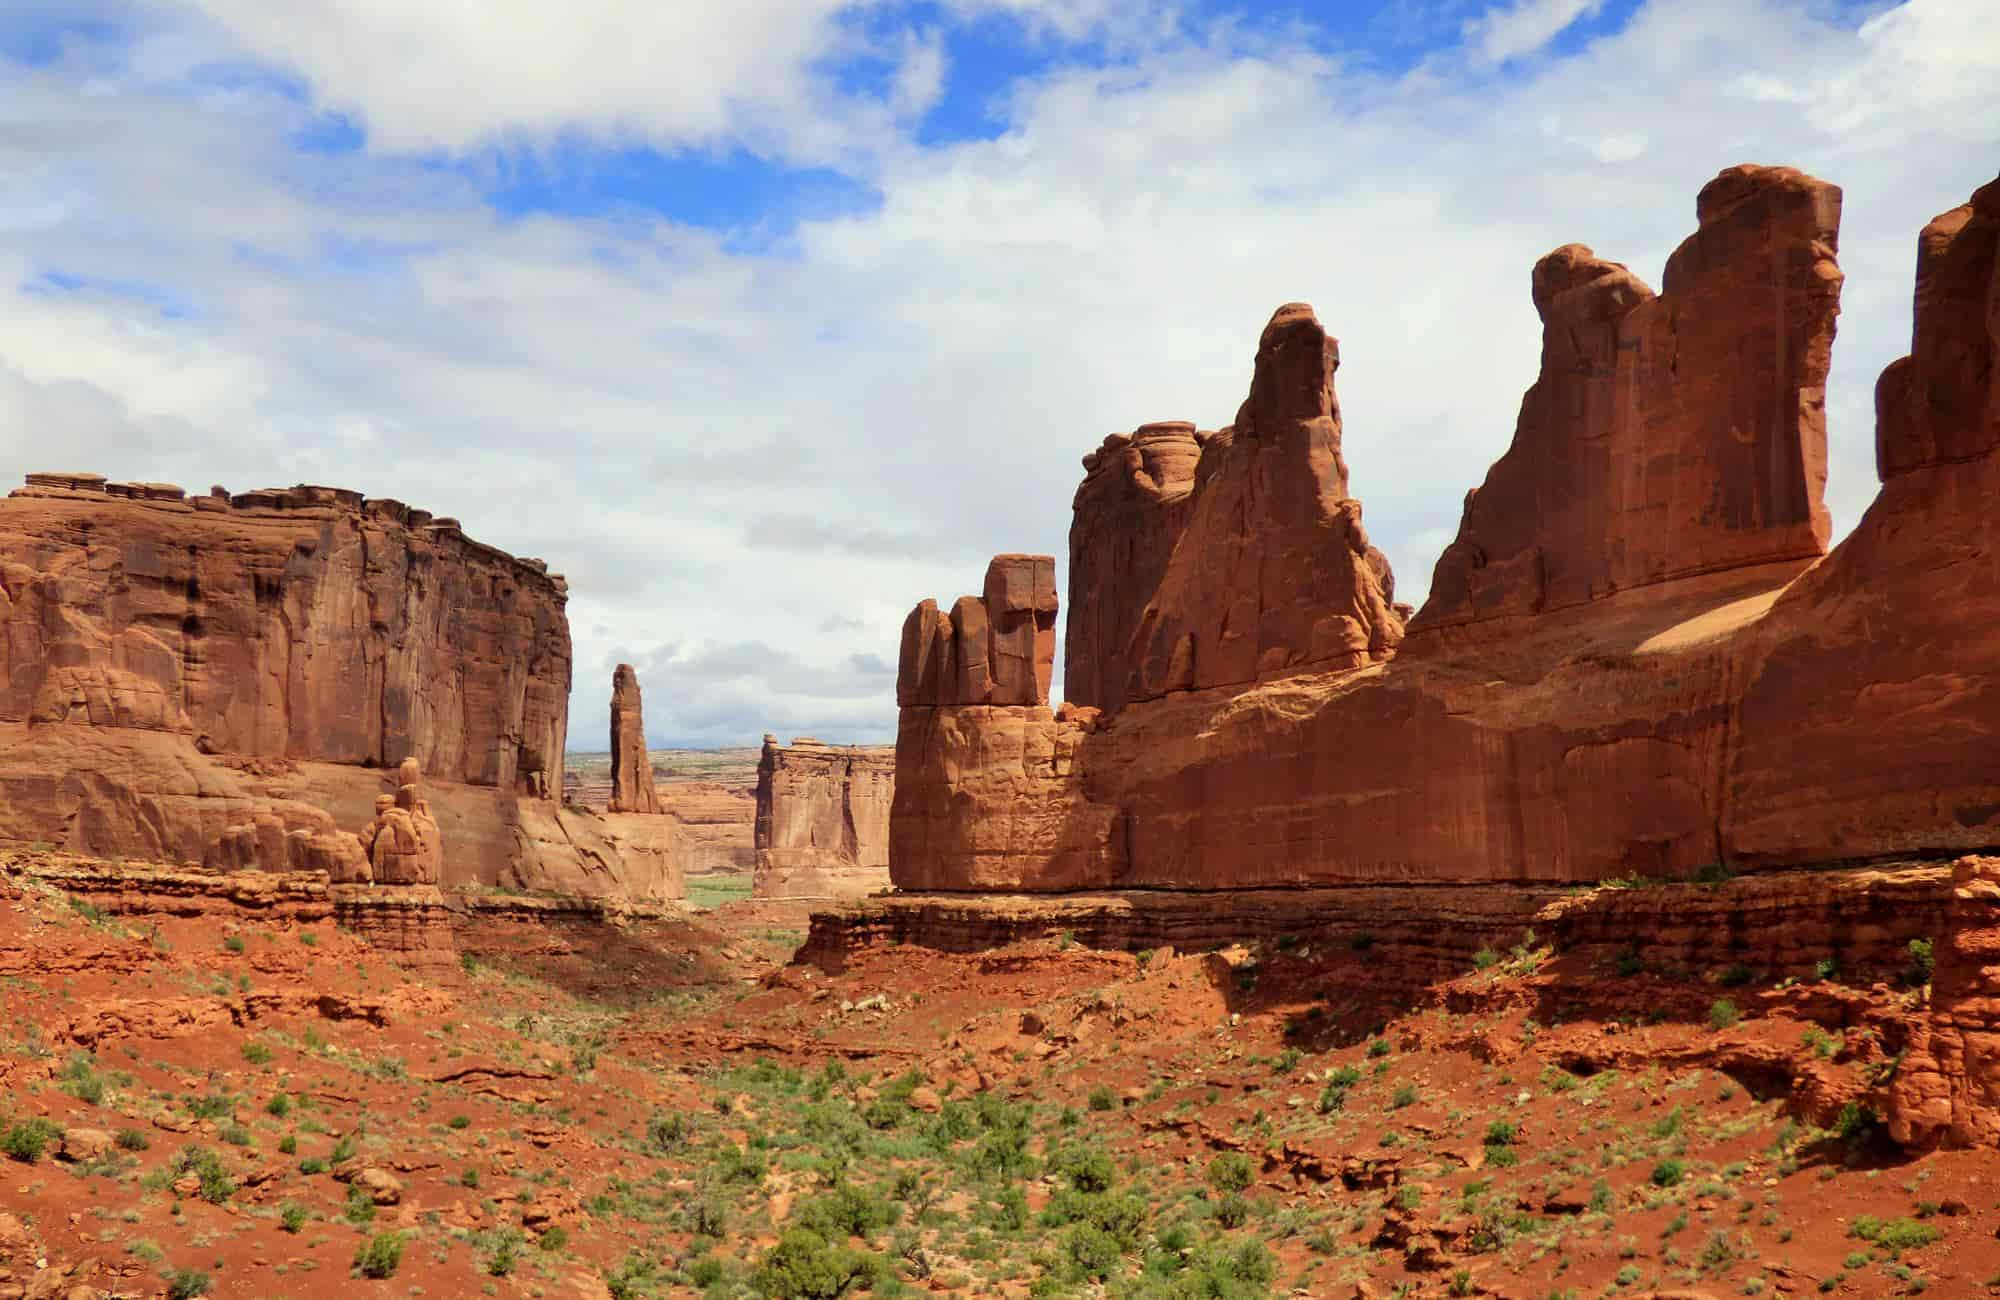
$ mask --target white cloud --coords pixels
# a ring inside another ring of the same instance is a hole
[[[841,21],[877,7],[875,0],[601,0],[409,3],[405,0],[176,0],[211,18],[250,54],[295,72],[307,82],[320,104],[365,121],[372,145],[386,151],[459,150],[576,135],[678,148],[749,144],[754,150],[825,163],[885,141],[892,121],[878,104],[839,92],[822,68],[830,57],[853,54],[863,38]],[[931,53],[920,48],[905,52],[925,60]]]
[[[1596,14],[1602,10],[1604,0],[1517,0],[1511,6],[1494,8],[1465,24],[1464,31],[1468,44],[1474,44],[1485,59],[1496,62],[1519,58],[1538,52],[1579,19]]]
[[[301,156],[286,143],[312,110],[256,83],[190,95],[185,70],[218,57],[209,28],[161,27],[116,68],[71,60],[10,83],[0,154],[11,183],[0,203],[0,465],[236,486],[328,480],[460,517],[473,535],[568,571],[577,648],[576,743],[600,745],[611,665],[639,661],[656,734],[752,743],[765,729],[871,741],[894,727],[881,671],[912,603],[974,589],[993,551],[1063,551],[1078,459],[1107,433],[1165,417],[1224,424],[1245,392],[1257,333],[1274,305],[1310,300],[1343,343],[1342,394],[1354,487],[1408,597],[1419,599],[1466,490],[1505,447],[1539,350],[1528,268],[1549,247],[1581,239],[1657,283],[1667,253],[1693,226],[1693,194],[1718,168],[1741,161],[1791,162],[1846,186],[1846,291],[1835,361],[1832,504],[1845,525],[1873,495],[1871,384],[1906,346],[1915,232],[1992,175],[2000,150],[2000,55],[1965,16],[1994,0],[1919,0],[1854,29],[1818,21],[1803,0],[1658,0],[1584,53],[1497,76],[1479,47],[1437,56],[1401,80],[1362,74],[1304,43],[1231,33],[1149,43],[1108,68],[1054,64],[1010,91],[1002,136],[929,149],[898,139],[858,163],[881,208],[803,225],[778,253],[735,253],[721,236],[643,219],[498,218],[464,177],[377,153]],[[586,130],[630,95],[616,89],[588,108],[588,85],[509,89],[505,74],[478,80],[483,100],[424,126],[426,86],[378,86],[364,73],[309,73],[316,100],[357,103],[417,138],[473,138],[502,119]],[[772,103],[762,68],[712,78],[710,99],[741,91],[761,109],[680,111],[657,130],[751,132]],[[437,54],[446,81],[488,61],[485,38]],[[936,47],[915,33],[880,40],[906,70]],[[108,286],[57,293],[25,287],[52,269]],[[152,284],[189,303],[190,314],[163,317],[140,290]],[[877,130],[867,107],[827,138]],[[906,103],[933,93],[918,67]]]

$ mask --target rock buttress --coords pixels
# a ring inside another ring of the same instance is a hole
[[[756,806],[753,897],[777,899],[843,899],[863,896],[888,886],[889,827],[894,785],[894,750],[888,747],[834,746],[801,736],[785,747],[766,735],[759,767]]]

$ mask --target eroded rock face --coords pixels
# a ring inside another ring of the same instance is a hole
[[[93,474],[36,474],[0,504],[0,838],[137,861],[190,862],[258,870],[324,869],[340,883],[383,883],[374,854],[388,825],[395,873],[421,879],[653,897],[678,886],[678,868],[625,860],[601,819],[566,813],[559,799],[571,656],[564,583],[537,560],[517,559],[466,538],[454,521],[340,489],[309,487],[190,497],[169,485],[109,483]],[[420,806],[397,806],[406,759],[429,773],[421,800],[455,852],[426,846]]]
[[[1082,460],[1086,475],[1075,496],[1069,543],[1069,605],[1065,635],[1064,696],[1074,704],[1115,712],[1125,701],[1131,664],[1128,652],[1143,615],[1186,528],[1202,445],[1211,437],[1185,422],[1143,425],[1131,435],[1115,434]]]
[[[615,668],[610,713],[612,785],[609,807],[612,812],[658,814],[662,809],[655,787],[653,770],[647,754],[640,689],[635,670],[630,664],[620,664]]]
[[[2000,843],[2000,642],[2000,478],[1994,369],[1994,186],[1927,229],[1914,352],[1885,382],[1884,489],[1852,535],[1822,560],[1820,397],[1837,293],[1833,188],[1786,170],[1726,171],[1700,198],[1700,230],[1677,253],[1658,299],[1618,268],[1570,246],[1543,260],[1536,279],[1548,353],[1513,446],[1474,501],[1455,555],[1481,554],[1483,565],[1440,565],[1440,587],[1394,658],[1306,659],[1234,682],[1126,697],[1118,712],[908,707],[901,716],[891,874],[904,888],[1054,891],[1139,886],[1199,889],[1383,882],[1581,882],[1628,875],[1684,875],[1714,863],[1769,867],[1975,851]],[[1095,549],[1073,572],[1110,572],[1120,509],[1150,520],[1099,457],[1079,502],[1108,501],[1078,533]],[[1195,545],[1219,434],[1203,447],[1187,522],[1148,615],[1171,606],[1175,569]],[[904,637],[907,681],[940,662],[946,619],[920,608]],[[1264,364],[1280,394],[1310,390],[1288,350]],[[1299,609],[1281,564],[1260,589],[1261,609]],[[1085,691],[1101,690],[1108,657],[1095,647]],[[1324,579],[1325,566],[1296,572],[1299,590]],[[1280,335],[1309,337],[1281,311]],[[1255,398],[1243,423],[1269,427]]]
[[[1128,701],[1154,699],[1171,692],[1237,686],[1289,672],[1346,670],[1388,658],[1403,637],[1404,612],[1394,608],[1393,578],[1385,556],[1370,545],[1348,483],[1334,381],[1339,349],[1307,305],[1291,303],[1275,312],[1260,339],[1249,395],[1231,427],[1204,436],[1183,425],[1148,425],[1130,440],[1111,439],[1087,461],[1072,528],[1072,614],[1066,642],[1067,664],[1082,666],[1070,701],[1114,713]]]
[[[913,707],[973,705],[1022,705],[1047,702],[1053,670],[1055,617],[1057,610],[1053,556],[1007,554],[994,557],[988,566],[982,596],[960,596],[947,616],[929,599],[918,604],[904,624],[897,688],[898,705]]]
[[[887,747],[834,746],[801,736],[785,747],[767,734],[759,767],[756,801],[754,897],[777,899],[836,899],[860,897],[888,886],[889,825],[894,783],[894,751]]]
[[[1806,564],[1824,551],[1831,530],[1822,497],[1826,472],[1824,397],[1842,277],[1835,260],[1841,195],[1838,188],[1786,168],[1735,167],[1708,183],[1697,200],[1698,229],[1671,256],[1660,296],[1623,267],[1576,243],[1557,249],[1535,265],[1532,292],[1544,326],[1541,373],[1524,398],[1512,445],[1466,502],[1459,534],[1437,563],[1429,598],[1411,633],[1559,609],[1672,578],[1768,563]]]
[[[538,561],[520,560],[466,538],[454,521],[342,489],[305,487],[185,500],[163,489],[93,482],[91,476],[35,474],[0,507],[0,720],[191,731],[209,753],[313,759],[387,767],[414,756],[435,778],[558,798],[571,658],[563,582]]]

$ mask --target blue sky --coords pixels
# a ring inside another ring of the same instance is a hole
[[[2000,0],[1375,0],[1354,4],[1114,0],[584,0],[403,7],[353,0],[16,0],[0,18],[0,448],[7,473],[66,467],[202,486],[325,481],[413,501],[570,575],[576,653],[572,743],[601,745],[612,664],[639,665],[656,743],[753,743],[765,730],[858,742],[890,736],[896,633],[911,604],[974,587],[992,552],[1063,551],[1078,458],[1108,433],[1166,417],[1222,425],[1241,398],[1258,329],[1276,304],[1307,299],[1343,340],[1341,387],[1354,489],[1406,595],[1420,598],[1464,495],[1505,447],[1539,347],[1527,270],[1550,246],[1582,239],[1655,283],[1706,178],[1734,162],[1791,163],[1846,186],[1844,310],[1829,401],[1835,519],[1849,525],[1872,495],[1870,386],[1906,346],[1914,232],[2000,164]]]

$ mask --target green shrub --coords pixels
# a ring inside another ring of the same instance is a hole
[[[246,943],[239,935],[230,935],[224,939],[223,946],[229,953],[240,955],[246,951]]]
[[[1419,1099],[1419,1092],[1414,1083],[1406,1083],[1397,1088],[1391,1098],[1391,1109],[1400,1109],[1415,1104]]]
[[[60,1088],[88,1105],[96,1105],[102,1102],[106,1089],[106,1080],[94,1070],[91,1058],[87,1055],[80,1053],[72,1056],[58,1077]]]
[[[1741,1013],[1732,999],[1722,998],[1716,1000],[1709,1009],[1708,1018],[1712,1028],[1719,1030],[1735,1026],[1741,1019]]]
[[[1864,1140],[1873,1134],[1878,1122],[1877,1117],[1870,1107],[1854,1101],[1850,1101],[1843,1106],[1835,1121],[1835,1130],[1842,1138],[1852,1141]]]
[[[273,1057],[272,1049],[262,1042],[249,1041],[241,1045],[241,1055],[246,1062],[253,1065],[261,1065],[269,1063]]]
[[[265,1107],[266,1113],[277,1118],[283,1118],[289,1115],[293,1107],[292,1099],[286,1094],[281,1092],[270,1098]]]
[[[191,1115],[197,1119],[217,1119],[229,1116],[234,1112],[235,1099],[227,1094],[209,1094],[202,1096],[185,1098],[184,1104]]]
[[[1514,1142],[1519,1132],[1518,1124],[1502,1120],[1495,1120],[1489,1124],[1484,1141],[1487,1146],[1509,1146]]]
[[[170,1274],[166,1294],[170,1300],[193,1300],[208,1293],[212,1284],[208,1274],[196,1270],[184,1269]]]
[[[1893,1253],[1929,1245],[1943,1236],[1941,1230],[1930,1224],[1906,1217],[1885,1220],[1870,1216],[1861,1216],[1851,1225],[1850,1234],[1858,1239],[1868,1241]]]
[[[1483,947],[1474,953],[1473,961],[1475,968],[1482,971],[1488,970],[1497,965],[1500,960],[1500,954],[1490,948]]]
[[[1064,1239],[1064,1250],[1076,1275],[1083,1279],[1106,1280],[1118,1266],[1123,1253],[1117,1240],[1108,1233],[1088,1223],[1079,1223],[1070,1228]]]
[[[1905,972],[1905,981],[1914,986],[1921,986],[1930,983],[1934,972],[1935,961],[1932,941],[1925,939],[1912,939],[1907,947],[1912,962]]]
[[[1092,1112],[1108,1112],[1116,1107],[1116,1096],[1108,1086],[1100,1084],[1092,1088],[1088,1095],[1088,1106]]]
[[[551,1226],[541,1234],[536,1243],[540,1250],[552,1253],[562,1251],[567,1246],[569,1238],[567,1230],[560,1226]]]
[[[1218,1199],[1214,1207],[1214,1215],[1217,1221],[1222,1227],[1233,1230],[1241,1227],[1248,1221],[1251,1211],[1251,1205],[1247,1198],[1239,1193],[1232,1192]]]
[[[371,1195],[363,1188],[357,1185],[350,1185],[343,1214],[348,1221],[358,1226],[365,1225],[372,1222],[376,1216],[377,1208]]]
[[[451,1117],[447,1122],[448,1127],[453,1130],[463,1130],[469,1128],[472,1119],[466,1114],[459,1114]]]
[[[144,1151],[150,1147],[150,1139],[144,1132],[133,1128],[124,1128],[117,1131],[114,1143],[122,1150],[130,1152]]]
[[[358,1249],[354,1258],[353,1267],[362,1276],[375,1279],[384,1279],[394,1275],[401,1264],[405,1246],[404,1234],[399,1231],[388,1231],[375,1235]]]
[[[881,1272],[878,1258],[830,1243],[806,1228],[787,1230],[762,1258],[751,1279],[755,1289],[770,1300],[835,1300],[853,1288],[871,1283]]]
[[[16,1123],[0,1134],[0,1152],[15,1160],[32,1164],[39,1160],[51,1142],[59,1141],[63,1129],[44,1118],[34,1117]]]
[[[1651,1173],[1651,1180],[1654,1185],[1663,1188],[1669,1188],[1680,1185],[1685,1175],[1684,1165],[1678,1159],[1668,1158],[1657,1163]]]
[[[1050,1169],[1068,1180],[1071,1187],[1080,1192],[1100,1192],[1108,1190],[1115,1181],[1115,1168],[1109,1154],[1099,1146],[1071,1146],[1060,1149],[1050,1160]]]
[[[198,1198],[213,1204],[223,1204],[236,1192],[236,1185],[220,1158],[215,1152],[198,1145],[188,1145],[178,1153],[171,1167],[171,1179],[175,1180],[191,1174],[198,1179]]]
[[[286,1202],[281,1209],[281,1224],[284,1231],[291,1234],[298,1234],[311,1217],[306,1207],[296,1202]]]
[[[797,1212],[796,1223],[829,1241],[843,1241],[849,1237],[867,1238],[894,1223],[899,1216],[898,1207],[877,1195],[843,1181],[825,1194],[805,1203]]]
[[[1242,1152],[1225,1152],[1212,1159],[1207,1168],[1207,1178],[1209,1185],[1224,1193],[1241,1192],[1250,1187],[1254,1179],[1254,1172],[1250,1159]]]
[[[1392,1048],[1386,1038],[1379,1037],[1372,1040],[1367,1050],[1367,1056],[1371,1058],[1380,1058],[1390,1055]]]

